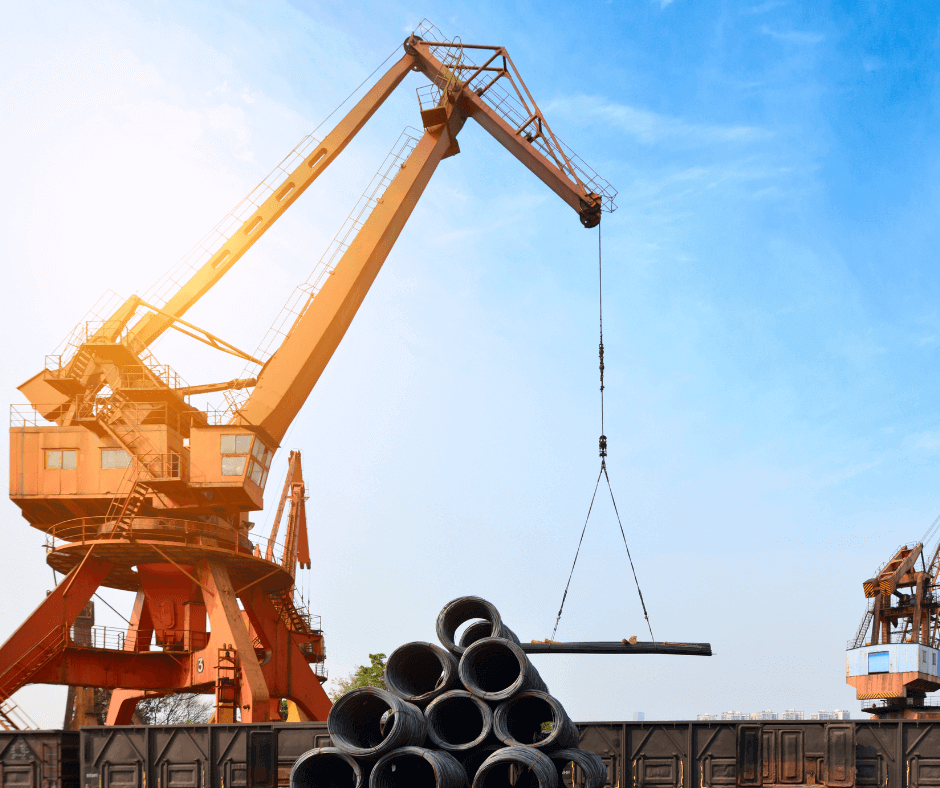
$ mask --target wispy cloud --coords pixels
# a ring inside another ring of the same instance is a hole
[[[685,145],[707,145],[719,143],[745,143],[769,136],[768,132],[757,127],[738,125],[729,126],[691,122],[607,100],[601,97],[580,95],[555,99],[547,109],[549,116],[561,116],[573,120],[599,120],[615,126],[643,143],[679,142]]]
[[[790,30],[786,31],[776,30],[764,24],[761,29],[761,33],[781,41],[788,43],[804,45],[814,45],[823,41],[825,37],[822,33],[811,31],[800,31]]]
[[[661,9],[663,9],[669,5],[674,1],[672,0],[658,0]]]
[[[768,1],[742,9],[741,14],[762,14],[783,6],[787,4],[784,0],[766,0]]]

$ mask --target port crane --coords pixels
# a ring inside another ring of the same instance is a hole
[[[868,605],[855,637],[848,645],[846,674],[848,683],[856,689],[857,699],[870,702],[863,710],[879,718],[940,719],[940,707],[929,705],[926,695],[940,688],[938,657],[940,653],[940,543],[931,551],[925,552],[926,537],[923,541],[899,547],[888,562],[871,578],[863,582],[863,589]],[[940,524],[938,517],[927,536]]]
[[[10,436],[10,496],[30,525],[46,534],[47,562],[65,577],[0,648],[0,703],[29,682],[113,689],[108,724],[129,723],[139,698],[182,691],[216,694],[216,722],[276,720],[281,698],[294,702],[304,718],[325,720],[331,704],[322,688],[323,633],[293,601],[295,563],[310,559],[300,527],[284,546],[249,534],[251,512],[260,511],[272,458],[345,333],[437,166],[459,152],[458,133],[472,118],[574,210],[584,228],[597,227],[603,211],[614,211],[616,192],[555,136],[504,48],[451,41],[426,21],[404,41],[404,52],[322,141],[309,135],[145,297],[132,296],[112,309],[89,316],[72,332],[62,353],[47,357],[45,367],[19,387],[30,405],[12,409]],[[299,287],[257,352],[250,354],[184,319],[186,314],[333,162],[387,98],[413,70],[431,81],[418,94],[423,131],[405,131],[315,273]],[[191,386],[153,356],[152,344],[171,329],[244,361],[247,374],[229,381]],[[128,628],[114,644],[77,636],[77,618],[100,586],[137,593]],[[219,391],[228,405],[220,410],[200,409],[191,397]],[[291,471],[289,495],[303,494]],[[10,716],[0,713],[0,724],[12,724]]]

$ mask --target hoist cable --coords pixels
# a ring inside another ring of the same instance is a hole
[[[601,477],[604,471],[603,466],[600,473],[599,473],[587,515],[569,576],[563,595],[552,634],[551,640],[554,641],[559,623],[578,557],[594,502]]]
[[[606,466],[607,440],[604,431],[604,370],[603,313],[602,260],[601,225],[599,222],[598,230],[599,313],[599,354],[601,433],[599,440],[599,454],[601,458],[601,467],[590,504],[567,583],[563,595],[550,641],[554,641],[586,530],[595,499],[601,476],[606,479],[611,498],[637,589],[643,612],[651,637],[655,641],[642,593],[615,499]]]

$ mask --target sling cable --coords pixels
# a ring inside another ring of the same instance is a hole
[[[598,223],[598,260],[599,282],[599,358],[601,433],[599,439],[600,470],[567,583],[563,595],[550,642],[554,642],[560,620],[593,506],[601,478],[606,480],[631,569],[635,582],[644,616],[652,639],[655,640],[627,541],[612,489],[606,464],[607,450],[607,438],[604,432],[604,369],[603,316],[602,264],[601,225]]]

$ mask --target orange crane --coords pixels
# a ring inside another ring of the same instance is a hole
[[[325,719],[331,705],[314,670],[323,661],[323,633],[306,625],[291,595],[296,561],[309,562],[299,457],[293,458],[281,504],[291,501],[287,546],[275,548],[276,529],[267,542],[250,534],[250,513],[263,509],[263,494],[274,454],[337,347],[439,162],[459,152],[457,137],[467,119],[474,119],[575,211],[586,228],[599,225],[602,210],[613,211],[616,192],[554,135],[504,48],[450,42],[427,22],[405,40],[403,54],[321,142],[309,136],[144,299],[133,295],[114,310],[79,324],[59,354],[19,388],[31,405],[12,409],[10,495],[30,525],[47,534],[47,562],[66,577],[0,648],[0,702],[28,682],[114,689],[107,722],[128,723],[141,696],[186,691],[216,694],[216,721],[275,719],[281,699],[290,699],[308,719]],[[432,84],[418,92],[423,131],[403,134],[313,278],[301,286],[259,351],[251,355],[184,319],[185,315],[327,168],[411,71],[421,72]],[[247,362],[248,375],[225,382],[189,386],[151,354],[151,345],[170,328]],[[75,636],[76,619],[99,586],[137,592],[128,630],[112,643],[93,634],[90,647]],[[192,396],[222,391],[229,407],[221,412],[199,409]]]
[[[863,591],[869,603],[854,640],[848,643],[846,674],[848,683],[856,689],[857,698],[870,702],[864,710],[878,718],[940,719],[940,709],[927,703],[926,694],[940,689],[940,543],[927,561],[922,542],[901,546],[875,576],[863,583]],[[931,529],[940,524],[940,517]]]

